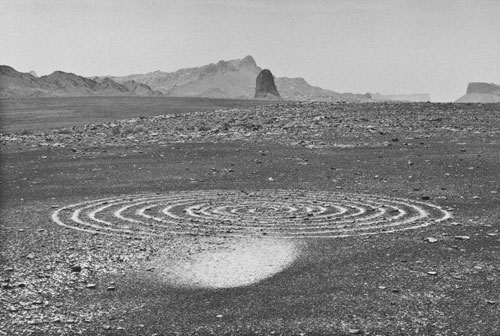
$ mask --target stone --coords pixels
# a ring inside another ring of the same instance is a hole
[[[275,84],[274,77],[269,69],[263,69],[258,75],[256,80],[255,99],[282,99],[277,89]]]

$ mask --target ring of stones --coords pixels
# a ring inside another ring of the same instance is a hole
[[[323,191],[271,190],[242,191],[234,190],[197,190],[173,192],[158,194],[143,194],[99,199],[65,206],[56,210],[52,216],[53,221],[61,226],[87,232],[136,238],[147,237],[162,237],[174,235],[228,236],[235,237],[263,236],[281,238],[311,238],[315,237],[332,238],[387,233],[420,228],[451,218],[451,213],[431,203],[399,198],[355,193],[344,193]]]

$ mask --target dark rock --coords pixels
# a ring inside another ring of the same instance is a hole
[[[82,268],[80,265],[75,265],[71,267],[71,271],[74,272],[81,272]]]
[[[269,99],[279,99],[281,98],[279,94],[274,81],[274,77],[269,69],[263,69],[258,75],[256,81],[256,85],[255,98],[262,99],[260,98]]]

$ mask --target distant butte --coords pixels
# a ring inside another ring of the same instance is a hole
[[[455,101],[457,103],[495,103],[500,102],[500,85],[495,84],[491,83],[477,82],[472,82],[468,84],[466,94]]]

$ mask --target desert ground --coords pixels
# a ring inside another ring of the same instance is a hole
[[[45,99],[1,100],[1,200],[0,335],[500,335],[500,104],[271,102],[192,100],[165,98],[51,98]]]

